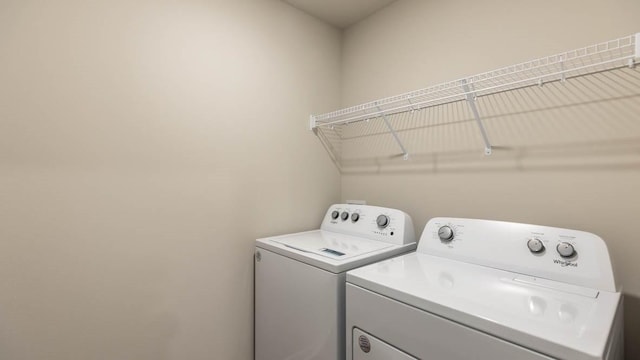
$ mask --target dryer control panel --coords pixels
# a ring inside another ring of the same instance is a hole
[[[343,234],[352,235],[399,245],[415,243],[416,239],[412,221],[410,216],[402,211],[395,209],[366,205],[346,204],[335,204],[330,206],[322,222],[321,229],[324,230]]]
[[[532,277],[530,282],[536,282],[538,278],[613,292],[617,290],[608,249],[604,241],[595,234],[574,230],[543,226],[486,220],[455,218],[434,218],[427,223],[420,240],[417,251],[419,252],[509,271]]]

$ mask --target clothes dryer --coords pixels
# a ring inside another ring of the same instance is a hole
[[[599,237],[587,232],[541,226],[474,219],[436,218],[427,223],[416,252],[366,266],[347,272],[346,306],[347,360],[376,360],[441,359],[445,360],[496,359],[539,360],[544,359],[598,360],[623,359],[622,295],[616,283],[606,243]]]

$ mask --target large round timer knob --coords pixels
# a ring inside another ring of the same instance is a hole
[[[336,218],[337,220],[340,215],[339,212],[334,210],[331,214],[331,218],[335,220]]]
[[[558,244],[556,248],[561,257],[567,258],[571,257],[575,255],[575,248],[570,243],[566,242],[563,242]]]
[[[447,226],[441,226],[438,231],[438,235],[441,241],[448,242],[454,239],[454,233],[451,227]]]
[[[528,240],[527,245],[529,249],[532,253],[541,253],[545,249],[543,244],[541,240],[537,238],[530,238],[532,239]]]
[[[378,227],[383,228],[387,227],[389,224],[389,217],[385,215],[379,215],[376,220]]]

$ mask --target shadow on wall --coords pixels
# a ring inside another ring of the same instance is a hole
[[[367,159],[361,159],[344,163],[341,169],[343,174],[416,173],[470,173],[516,171],[547,171],[562,170],[583,171],[616,169],[621,170],[640,170],[640,137],[604,141],[579,143],[568,145],[557,144],[541,146],[521,147],[503,147],[497,146],[493,148],[493,154],[488,157],[477,151],[438,153],[412,156],[409,160],[399,160],[396,156]]]
[[[624,299],[625,325],[624,323],[625,341],[625,359],[630,360],[635,360],[640,359],[640,303],[640,298],[625,294]]]

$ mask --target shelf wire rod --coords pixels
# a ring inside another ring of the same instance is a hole
[[[625,76],[621,76],[620,73],[616,72],[612,72],[610,77],[608,78],[615,77],[618,79],[618,83],[622,86],[627,90],[631,92],[637,92],[638,84],[638,78],[632,74],[635,72],[635,71],[630,74],[628,71],[623,71],[625,72]],[[635,81],[635,82],[631,79],[632,77]],[[628,87],[629,84],[632,87]]]
[[[498,114],[503,114],[507,118],[514,118],[518,119],[518,129],[522,130],[522,134],[530,134],[534,132],[531,126],[531,122],[529,121],[530,115],[525,111],[519,111],[516,109],[524,109],[515,98],[519,93],[519,89],[514,91],[506,93],[502,92],[497,96]],[[506,124],[510,124],[516,121],[506,121]],[[513,139],[510,135],[508,138]],[[497,126],[498,130],[501,126]]]
[[[521,133],[525,136],[532,134],[536,134],[536,128],[541,127],[537,124],[541,121],[544,121],[544,116],[541,116],[545,112],[532,111],[530,110],[544,108],[543,104],[536,103],[533,96],[525,89],[519,89],[514,92],[512,107],[515,109],[524,109],[519,112],[519,114],[524,121],[521,123],[523,132]],[[540,92],[545,93],[552,92],[557,83],[553,83],[550,87]],[[550,127],[557,125],[553,121],[547,130],[554,134],[556,132]],[[540,141],[540,137],[534,135],[533,139]],[[557,96],[553,96],[554,100],[558,100]],[[522,143],[523,139],[518,142]]]
[[[500,93],[494,96],[485,97],[483,101],[485,105],[483,108],[487,112],[491,114],[494,119],[494,123],[498,125],[494,129],[493,136],[496,135],[495,131],[497,131],[498,139],[502,142],[502,146],[509,146],[510,144],[509,140],[513,140],[514,136],[519,136],[518,131],[522,129],[521,121],[518,121],[516,127],[516,121],[509,121],[515,116],[510,113],[514,111],[509,106],[510,100],[504,93]]]
[[[403,157],[404,161],[408,159],[409,155],[403,144],[400,139],[393,127],[391,125],[386,114],[385,114],[379,106],[377,106],[378,109],[385,124],[399,146],[402,152]]]
[[[598,89],[598,93],[601,95],[603,92],[607,98],[614,98],[618,96],[617,94],[613,94],[611,91],[618,93],[620,92],[618,89],[614,88],[609,84],[605,81],[603,81],[597,77],[591,78],[585,77],[584,81],[589,83],[592,86]],[[628,89],[620,83],[614,80],[615,83],[626,89]],[[610,77],[607,78],[611,79]]]
[[[328,139],[326,135],[321,130],[317,135],[321,143],[325,148],[329,154],[332,161],[337,167],[340,172],[341,170],[341,161],[340,163],[341,156],[340,152],[334,147],[330,139]]]
[[[483,123],[476,105],[475,90],[470,89],[469,85],[466,79],[461,80],[463,90],[465,91],[467,101],[477,123],[481,133],[485,146],[485,155],[491,155],[492,151],[491,145]],[[473,86],[473,84],[470,85]]]
[[[603,119],[608,119],[611,117],[611,113],[606,107],[600,106],[596,106],[584,110],[588,110],[594,117],[594,119],[600,119],[599,124],[605,124],[609,122]],[[577,79],[573,82],[576,84],[576,89],[582,93],[587,98],[589,103],[592,103],[592,98],[593,92],[589,92],[584,90],[590,88],[583,83],[588,81],[585,79]],[[601,129],[596,126],[597,124],[593,121],[588,121],[586,122],[582,122],[583,125],[582,128],[587,129],[586,133],[601,133]],[[598,87],[598,89],[606,93],[608,100],[612,100],[616,98],[621,95],[619,89],[612,89],[615,93],[610,93],[602,88]],[[589,130],[586,128],[592,128]],[[596,91],[599,93],[601,91]]]
[[[547,77],[559,76],[563,73],[589,69],[595,67],[624,61],[634,56],[633,54],[619,58],[611,59],[588,65],[578,67],[564,71],[550,72],[544,76]],[[445,96],[413,103],[414,108],[419,107],[420,109],[435,105],[426,105],[430,103],[437,103],[437,105],[441,105],[455,101],[461,96],[466,96],[468,92],[463,92],[458,94]],[[527,86],[526,83],[536,84],[538,78],[534,77],[528,77],[514,82],[491,86],[477,90],[485,92],[494,90],[510,86]],[[364,121],[363,115],[358,115],[346,119],[342,119],[324,123],[317,126],[326,126],[342,124],[348,122]],[[407,111],[407,104],[390,108],[384,110],[386,114],[393,114]],[[382,115],[382,110],[379,109],[378,117]],[[622,66],[617,66],[609,70],[613,70]],[[588,74],[588,73],[583,74],[579,74],[580,77]],[[490,93],[482,95],[489,95]]]
[[[636,118],[637,111],[631,109],[627,106],[623,106],[615,108],[620,112],[622,118],[633,120]],[[615,94],[621,97],[609,98],[608,100],[623,100],[627,99],[628,93],[626,94]],[[607,76],[608,80],[602,79],[594,79],[592,80],[597,80],[602,83],[606,83],[613,80]],[[635,89],[637,90],[630,92],[633,94],[637,95],[640,89]],[[591,83],[592,79],[588,79]],[[633,102],[636,104],[638,102]]]

